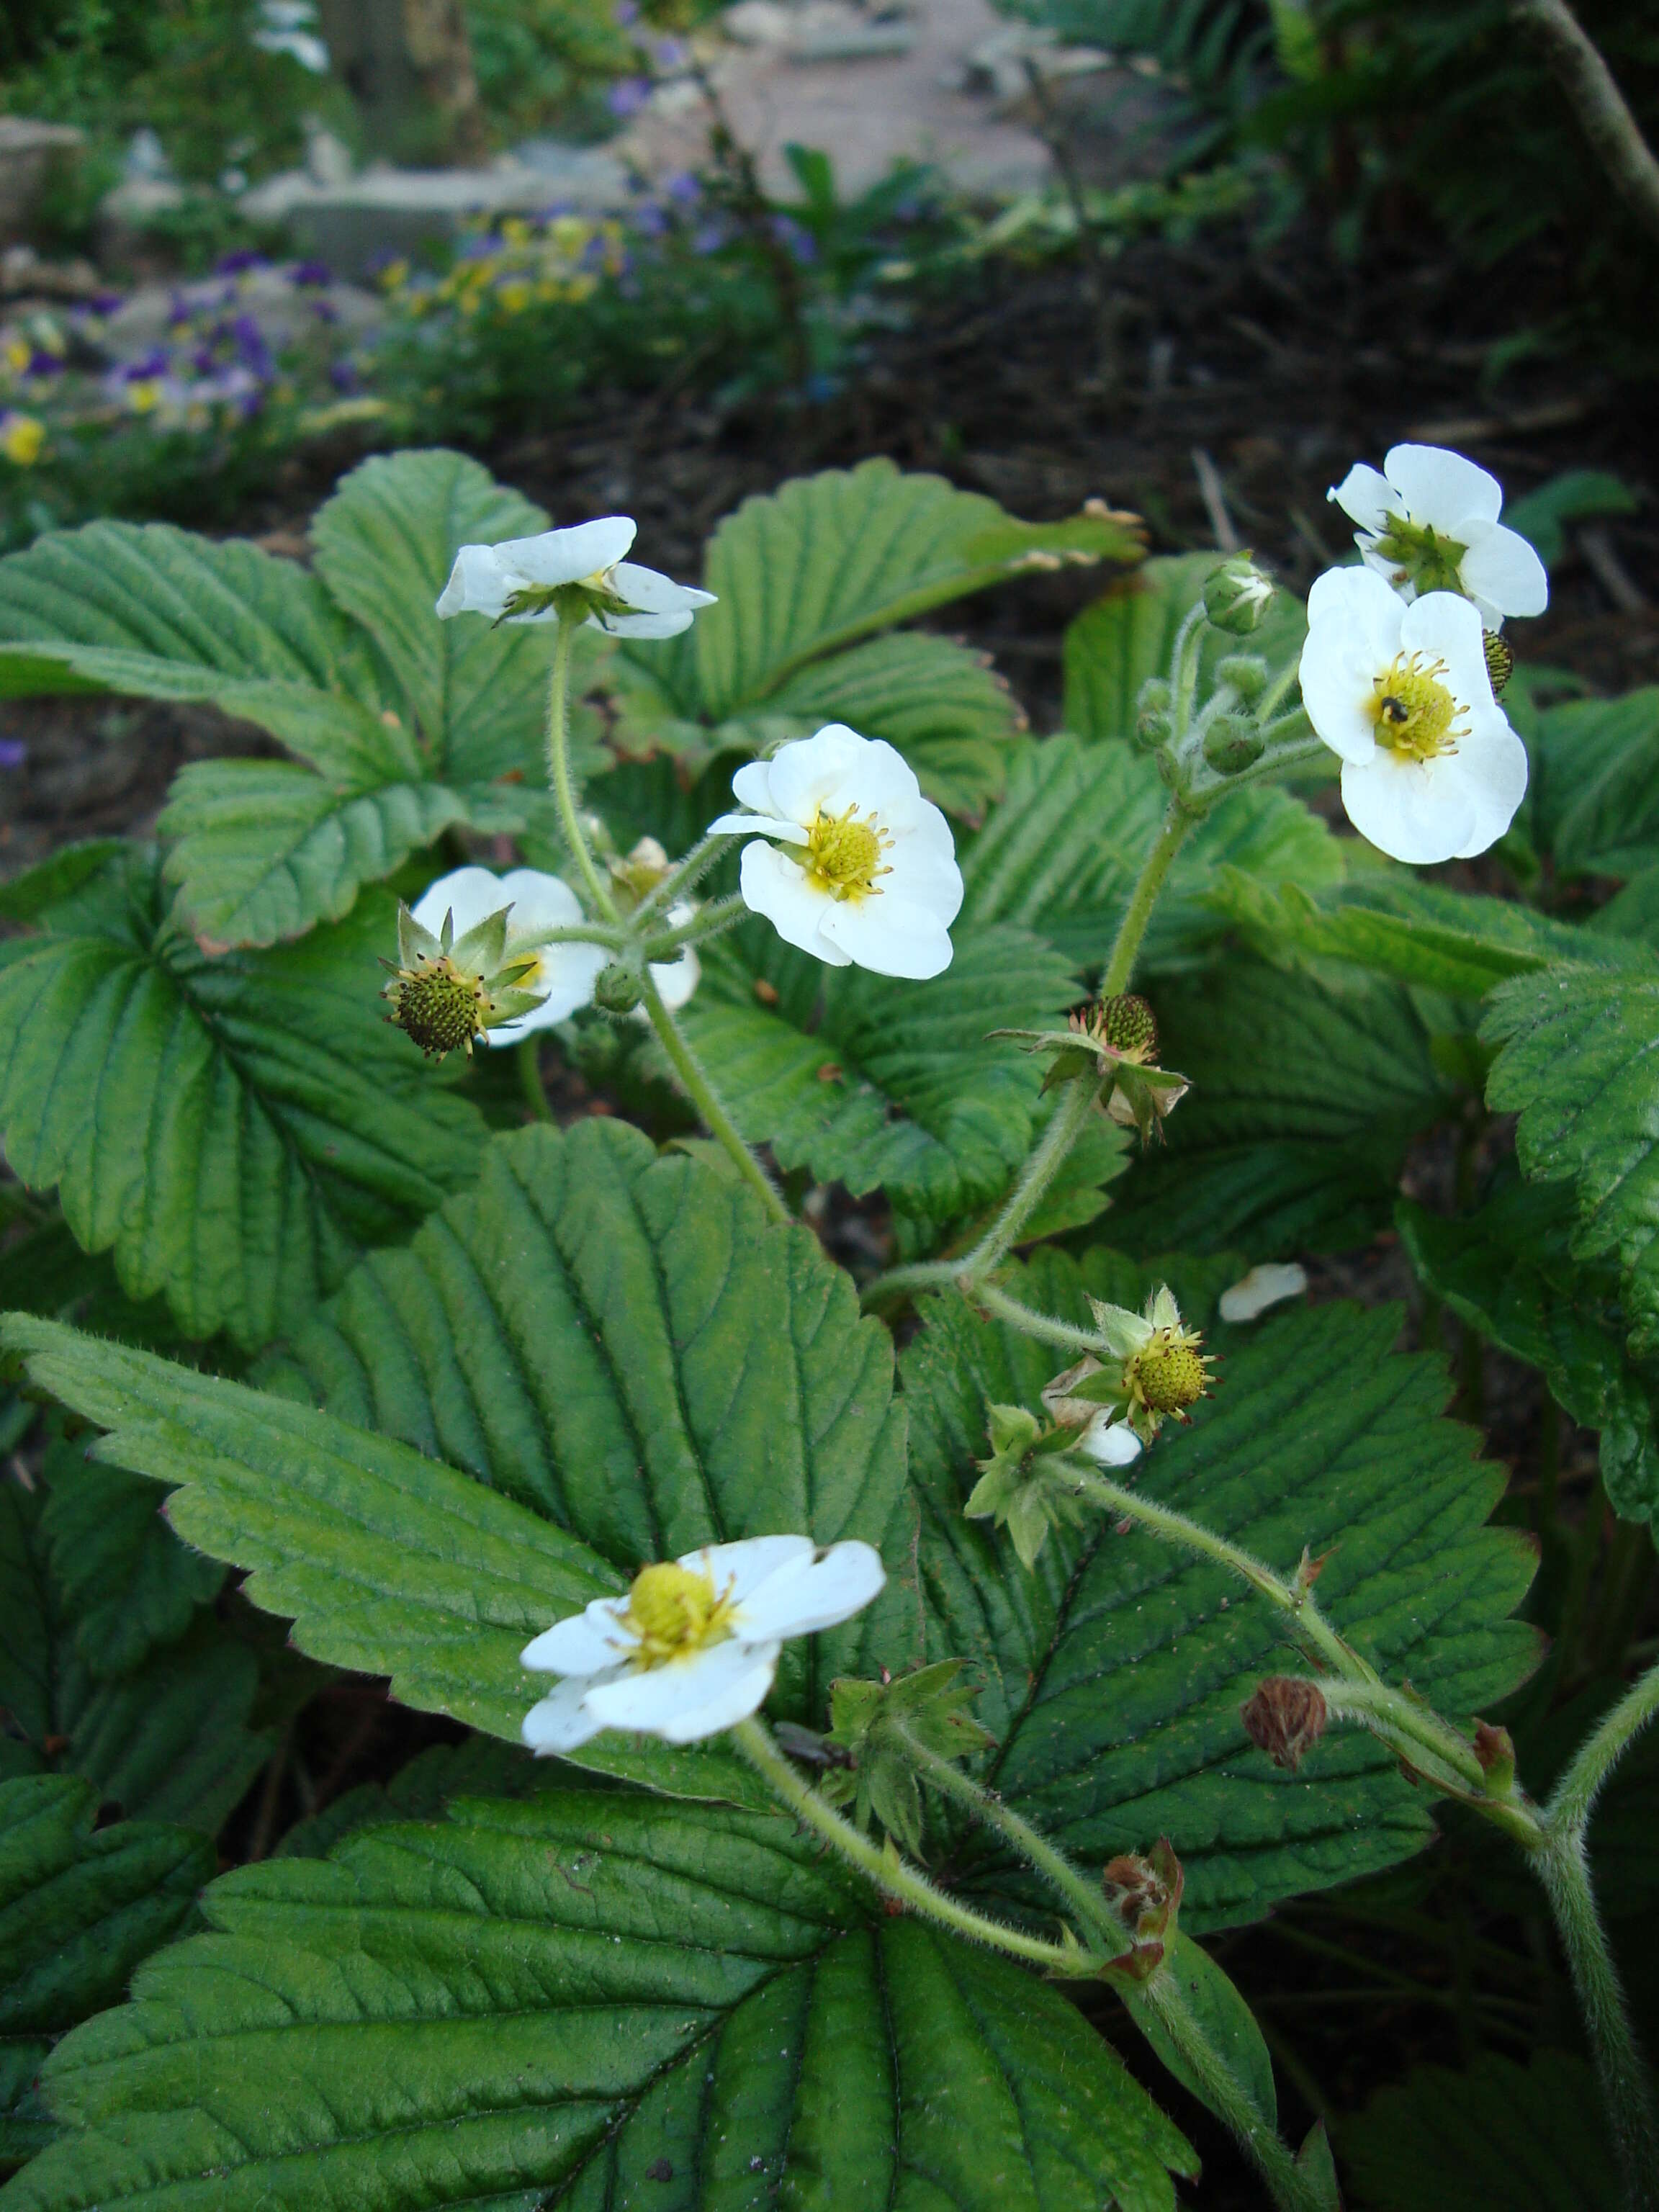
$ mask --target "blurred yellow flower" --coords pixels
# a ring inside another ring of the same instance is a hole
[[[19,467],[30,467],[38,461],[45,447],[46,434],[45,426],[39,419],[25,414],[9,410],[0,416],[0,452],[8,461]]]

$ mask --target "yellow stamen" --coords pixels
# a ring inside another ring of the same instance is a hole
[[[634,1663],[652,1668],[692,1655],[731,1637],[735,1610],[727,1593],[717,1593],[712,1577],[705,1571],[663,1562],[645,1567],[635,1577],[623,1623],[636,1638]]]
[[[1377,744],[1407,759],[1421,763],[1457,751],[1457,739],[1468,732],[1456,720],[1462,708],[1444,680],[1445,664],[1439,658],[1425,663],[1420,653],[1398,655],[1390,669],[1373,680],[1373,698],[1369,706]]]
[[[883,833],[875,817],[866,821],[857,820],[858,808],[852,805],[840,816],[817,813],[808,833],[805,865],[808,874],[818,888],[840,902],[879,893],[875,878],[891,871],[881,864],[881,852],[893,842]]]

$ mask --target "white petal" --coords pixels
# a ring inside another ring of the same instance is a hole
[[[802,868],[769,845],[757,839],[744,848],[740,866],[740,890],[750,909],[769,920],[783,940],[833,965],[849,965],[853,957],[822,933],[822,923],[836,902],[814,887]]]
[[[599,629],[610,635],[640,640],[664,640],[681,634],[691,627],[694,617],[690,609],[678,611],[659,613],[618,613],[598,611],[589,617],[589,626]]]
[[[829,799],[838,793],[842,782],[854,782],[871,749],[871,742],[843,725],[831,724],[810,738],[785,744],[768,762],[773,803],[778,813],[808,826]]]
[[[1374,695],[1374,677],[1387,662],[1378,662],[1363,634],[1353,631],[1340,616],[1311,625],[1301,652],[1298,673],[1304,705],[1317,736],[1346,761],[1364,763],[1376,750],[1375,725],[1367,708]]]
[[[439,935],[447,913],[453,913],[454,938],[459,939],[475,925],[508,903],[511,895],[504,890],[501,879],[483,866],[468,866],[452,872],[429,886],[411,909],[416,921],[434,935]]]
[[[1304,1293],[1309,1281],[1304,1269],[1296,1263],[1263,1263],[1252,1267],[1246,1275],[1223,1292],[1218,1305],[1221,1319],[1231,1324],[1250,1322],[1274,1304]]]
[[[1443,662],[1444,679],[1460,706],[1491,705],[1490,678],[1485,663],[1481,620],[1476,609],[1458,594],[1436,591],[1419,599],[1405,610],[1401,632],[1401,649]]]
[[[1460,742],[1457,761],[1474,806],[1474,821],[1467,838],[1457,848],[1456,857],[1472,857],[1486,850],[1506,833],[1525,795],[1529,764],[1525,746],[1498,708],[1475,716],[1470,733]]]
[[[1380,850],[1395,859],[1415,865],[1431,865],[1457,855],[1475,830],[1476,810],[1473,798],[1459,779],[1445,775],[1443,760],[1417,763],[1380,746],[1367,764],[1346,763],[1341,773],[1341,795],[1345,809],[1357,830]]]
[[[803,1534],[777,1534],[738,1540],[705,1547],[680,1557],[678,1565],[709,1574],[718,1591],[728,1594],[739,1603],[765,1580],[789,1565],[801,1566],[810,1563],[817,1549],[811,1538]]]
[[[507,927],[507,945],[548,928],[578,925],[584,918],[580,902],[572,888],[559,877],[531,868],[517,868],[500,877],[501,903],[513,902]]]
[[[594,1600],[581,1613],[562,1620],[532,1640],[520,1653],[520,1664],[532,1671],[586,1676],[600,1674],[618,1663],[631,1650],[633,1640],[620,1626],[620,1616],[629,1602],[626,1595]]]
[[[683,950],[678,960],[668,963],[652,963],[648,970],[665,1006],[672,1011],[676,1011],[688,1002],[696,989],[701,977],[701,965],[696,951],[688,947]]]
[[[544,587],[580,581],[606,571],[623,558],[635,539],[637,526],[630,517],[611,516],[521,538],[501,541],[493,549],[500,559],[509,564],[526,582]]]
[[[434,608],[439,617],[447,619],[465,611],[499,617],[519,581],[507,571],[495,548],[483,545],[463,545],[457,553],[449,577]]]
[[[1548,580],[1543,564],[1533,546],[1517,532],[1498,525],[1468,538],[1468,549],[1460,566],[1460,581],[1474,599],[1497,610],[1500,616],[1528,617],[1542,614],[1548,603]]]
[[[1075,1447],[1102,1465],[1126,1466],[1139,1456],[1143,1449],[1142,1441],[1125,1422],[1112,1420],[1109,1411],[1103,1408],[1091,1423]]]
[[[590,1689],[586,1705],[606,1726],[659,1735],[670,1742],[690,1742],[719,1732],[756,1711],[770,1689],[780,1648],[775,1641],[750,1644],[733,1638],[647,1670],[629,1669],[614,1680]]]
[[[699,588],[683,585],[653,569],[623,561],[616,565],[611,574],[612,585],[630,611],[655,614],[691,612],[716,603],[716,596]]]
[[[875,973],[913,980],[928,980],[950,966],[953,950],[946,925],[926,905],[902,901],[890,890],[862,900],[828,901],[818,927],[821,939],[845,952],[853,962]]]
[[[774,815],[732,813],[720,817],[708,828],[707,834],[750,835],[758,833],[798,845],[806,845],[810,841],[808,831],[799,823]]]
[[[1425,445],[1403,444],[1392,447],[1385,456],[1384,472],[1389,482],[1399,494],[1412,522],[1432,527],[1442,535],[1457,538],[1459,525],[1474,520],[1496,522],[1502,508],[1502,490],[1498,480],[1474,463],[1451,450]]]
[[[540,1757],[579,1748],[600,1731],[605,1723],[586,1704],[586,1694],[597,1678],[576,1676],[565,1679],[527,1712],[520,1726],[523,1741]]]
[[[1309,625],[1338,618],[1365,636],[1384,665],[1397,650],[1402,611],[1400,597],[1385,579],[1366,566],[1344,566],[1322,572],[1310,590],[1307,606]]]
[[[542,1004],[514,1021],[491,1028],[486,1040],[495,1048],[515,1043],[529,1035],[557,1024],[592,1001],[595,982],[611,956],[603,946],[571,943],[546,947],[538,956],[536,968],[524,976],[521,987],[544,994]]]
[[[773,800],[770,790],[769,764],[764,760],[751,760],[740,766],[733,775],[732,786],[734,797],[744,806],[761,815],[776,817],[781,811]]]
[[[813,1633],[848,1620],[870,1603],[884,1587],[887,1577],[879,1555],[871,1545],[855,1539],[833,1544],[819,1559],[787,1563],[765,1579],[741,1605],[741,1632],[744,1639],[788,1638]]]
[[[1327,499],[1336,503],[1363,529],[1379,532],[1399,502],[1387,477],[1364,463],[1355,463],[1341,483],[1328,489]]]

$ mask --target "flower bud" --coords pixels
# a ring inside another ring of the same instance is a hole
[[[1252,1741],[1280,1768],[1295,1772],[1305,1754],[1324,1733],[1329,1717],[1326,1701],[1318,1684],[1306,1678],[1275,1677],[1265,1680],[1240,1711],[1243,1724]]]
[[[1243,716],[1224,713],[1214,717],[1206,729],[1203,742],[1204,758],[1212,769],[1224,775],[1237,775],[1258,761],[1265,750],[1265,738],[1258,727]]]
[[[1155,675],[1144,681],[1139,695],[1133,741],[1141,750],[1156,751],[1172,737],[1174,726],[1170,710],[1170,687],[1167,679]]]
[[[1261,697],[1267,688],[1271,674],[1267,660],[1255,653],[1234,653],[1221,658],[1217,664],[1216,675],[1219,682],[1231,685],[1243,703],[1252,706]]]
[[[593,1003],[603,1011],[617,1015],[630,1014],[641,1003],[643,994],[640,977],[633,969],[619,963],[612,962],[601,970],[594,983]]]
[[[1259,627],[1275,589],[1270,579],[1257,567],[1249,551],[1243,551],[1224,560],[1210,574],[1204,586],[1203,602],[1206,617],[1212,626],[1233,635],[1246,635]]]
[[[1489,1797],[1507,1798],[1514,1793],[1516,1763],[1514,1743],[1507,1729],[1480,1720],[1474,1729],[1474,1748],[1482,1772],[1484,1788]]]

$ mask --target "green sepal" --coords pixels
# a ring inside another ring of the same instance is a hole
[[[873,1814],[891,1839],[915,1856],[921,1850],[925,1819],[914,1753],[916,1747],[954,1761],[981,1749],[993,1740],[971,1713],[974,1686],[959,1680],[964,1662],[953,1657],[887,1682],[841,1678],[831,1684],[831,1728],[825,1741],[849,1757],[851,1765],[832,1768],[820,1786],[832,1804],[853,1804],[859,1826],[867,1827]]]

